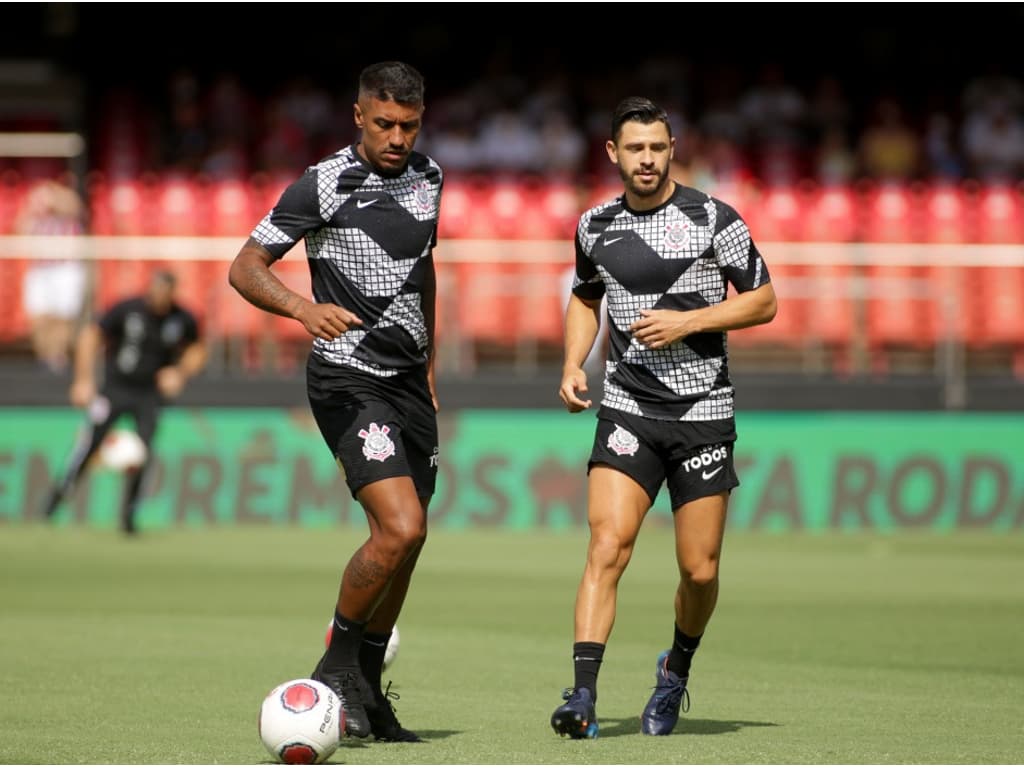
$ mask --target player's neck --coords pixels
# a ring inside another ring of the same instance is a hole
[[[676,183],[670,179],[656,195],[646,196],[637,196],[628,189],[625,189],[625,200],[627,205],[630,210],[641,212],[652,210],[663,205],[671,199],[676,189]]]

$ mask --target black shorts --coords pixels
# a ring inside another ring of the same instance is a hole
[[[380,377],[350,368],[330,365],[311,355],[307,370],[307,390],[312,413],[326,443],[345,474],[347,484],[353,496],[365,485],[382,479],[404,476],[412,477],[419,498],[431,497],[435,490],[438,456],[438,433],[436,413],[430,396],[425,370],[421,369],[388,377]]]
[[[599,412],[594,444],[588,465],[588,471],[598,464],[608,465],[628,475],[644,488],[653,503],[666,479],[673,511],[689,501],[731,490],[739,485],[733,462],[733,448],[736,437],[734,421],[730,419],[705,422],[668,421],[645,418],[602,406]]]

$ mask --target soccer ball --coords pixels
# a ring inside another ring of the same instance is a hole
[[[385,652],[382,668],[382,670],[386,670],[394,661],[398,651],[400,639],[399,632],[396,625],[392,631]],[[328,624],[325,636],[325,647],[329,646],[333,630],[333,618]]]
[[[259,736],[266,749],[276,760],[288,764],[314,764],[323,762],[336,751],[344,731],[344,714],[339,697],[325,684],[309,679],[300,678],[282,683],[273,689],[262,702],[259,717]]]
[[[146,445],[135,431],[127,429],[114,429],[103,440],[99,449],[99,458],[102,465],[111,469],[119,470],[134,469],[142,466],[146,459],[147,453]]]

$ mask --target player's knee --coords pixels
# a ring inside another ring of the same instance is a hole
[[[589,558],[592,565],[599,568],[622,571],[629,562],[633,549],[633,540],[624,538],[613,533],[596,531],[592,533],[589,551]]]
[[[381,543],[395,551],[396,555],[402,558],[422,547],[426,539],[426,521],[422,515],[411,515],[406,517],[397,517],[381,528]]]
[[[684,563],[681,569],[682,580],[697,588],[706,587],[715,583],[718,577],[718,558],[707,557]]]

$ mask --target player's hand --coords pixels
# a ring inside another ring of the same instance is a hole
[[[294,316],[312,336],[329,341],[336,339],[353,326],[362,325],[362,320],[351,312],[337,305],[328,303],[315,303],[306,301],[294,312]]]
[[[428,370],[427,375],[428,388],[435,413],[439,412],[440,408],[438,397],[436,391],[435,377],[432,365]]]
[[[640,311],[641,318],[633,323],[629,329],[638,342],[651,349],[660,349],[692,333],[687,322],[687,312],[661,309],[644,309]]]
[[[560,397],[570,413],[577,413],[591,406],[592,400],[582,400],[577,394],[588,392],[586,374],[580,367],[564,371],[559,392]]]
[[[82,379],[75,379],[70,388],[70,402],[77,407],[85,407],[91,403],[96,395],[96,389],[95,384],[92,380]]]
[[[158,370],[156,376],[156,382],[158,390],[163,397],[168,399],[172,399],[178,396],[183,390],[185,383],[185,377],[182,371],[176,366],[168,366]]]

